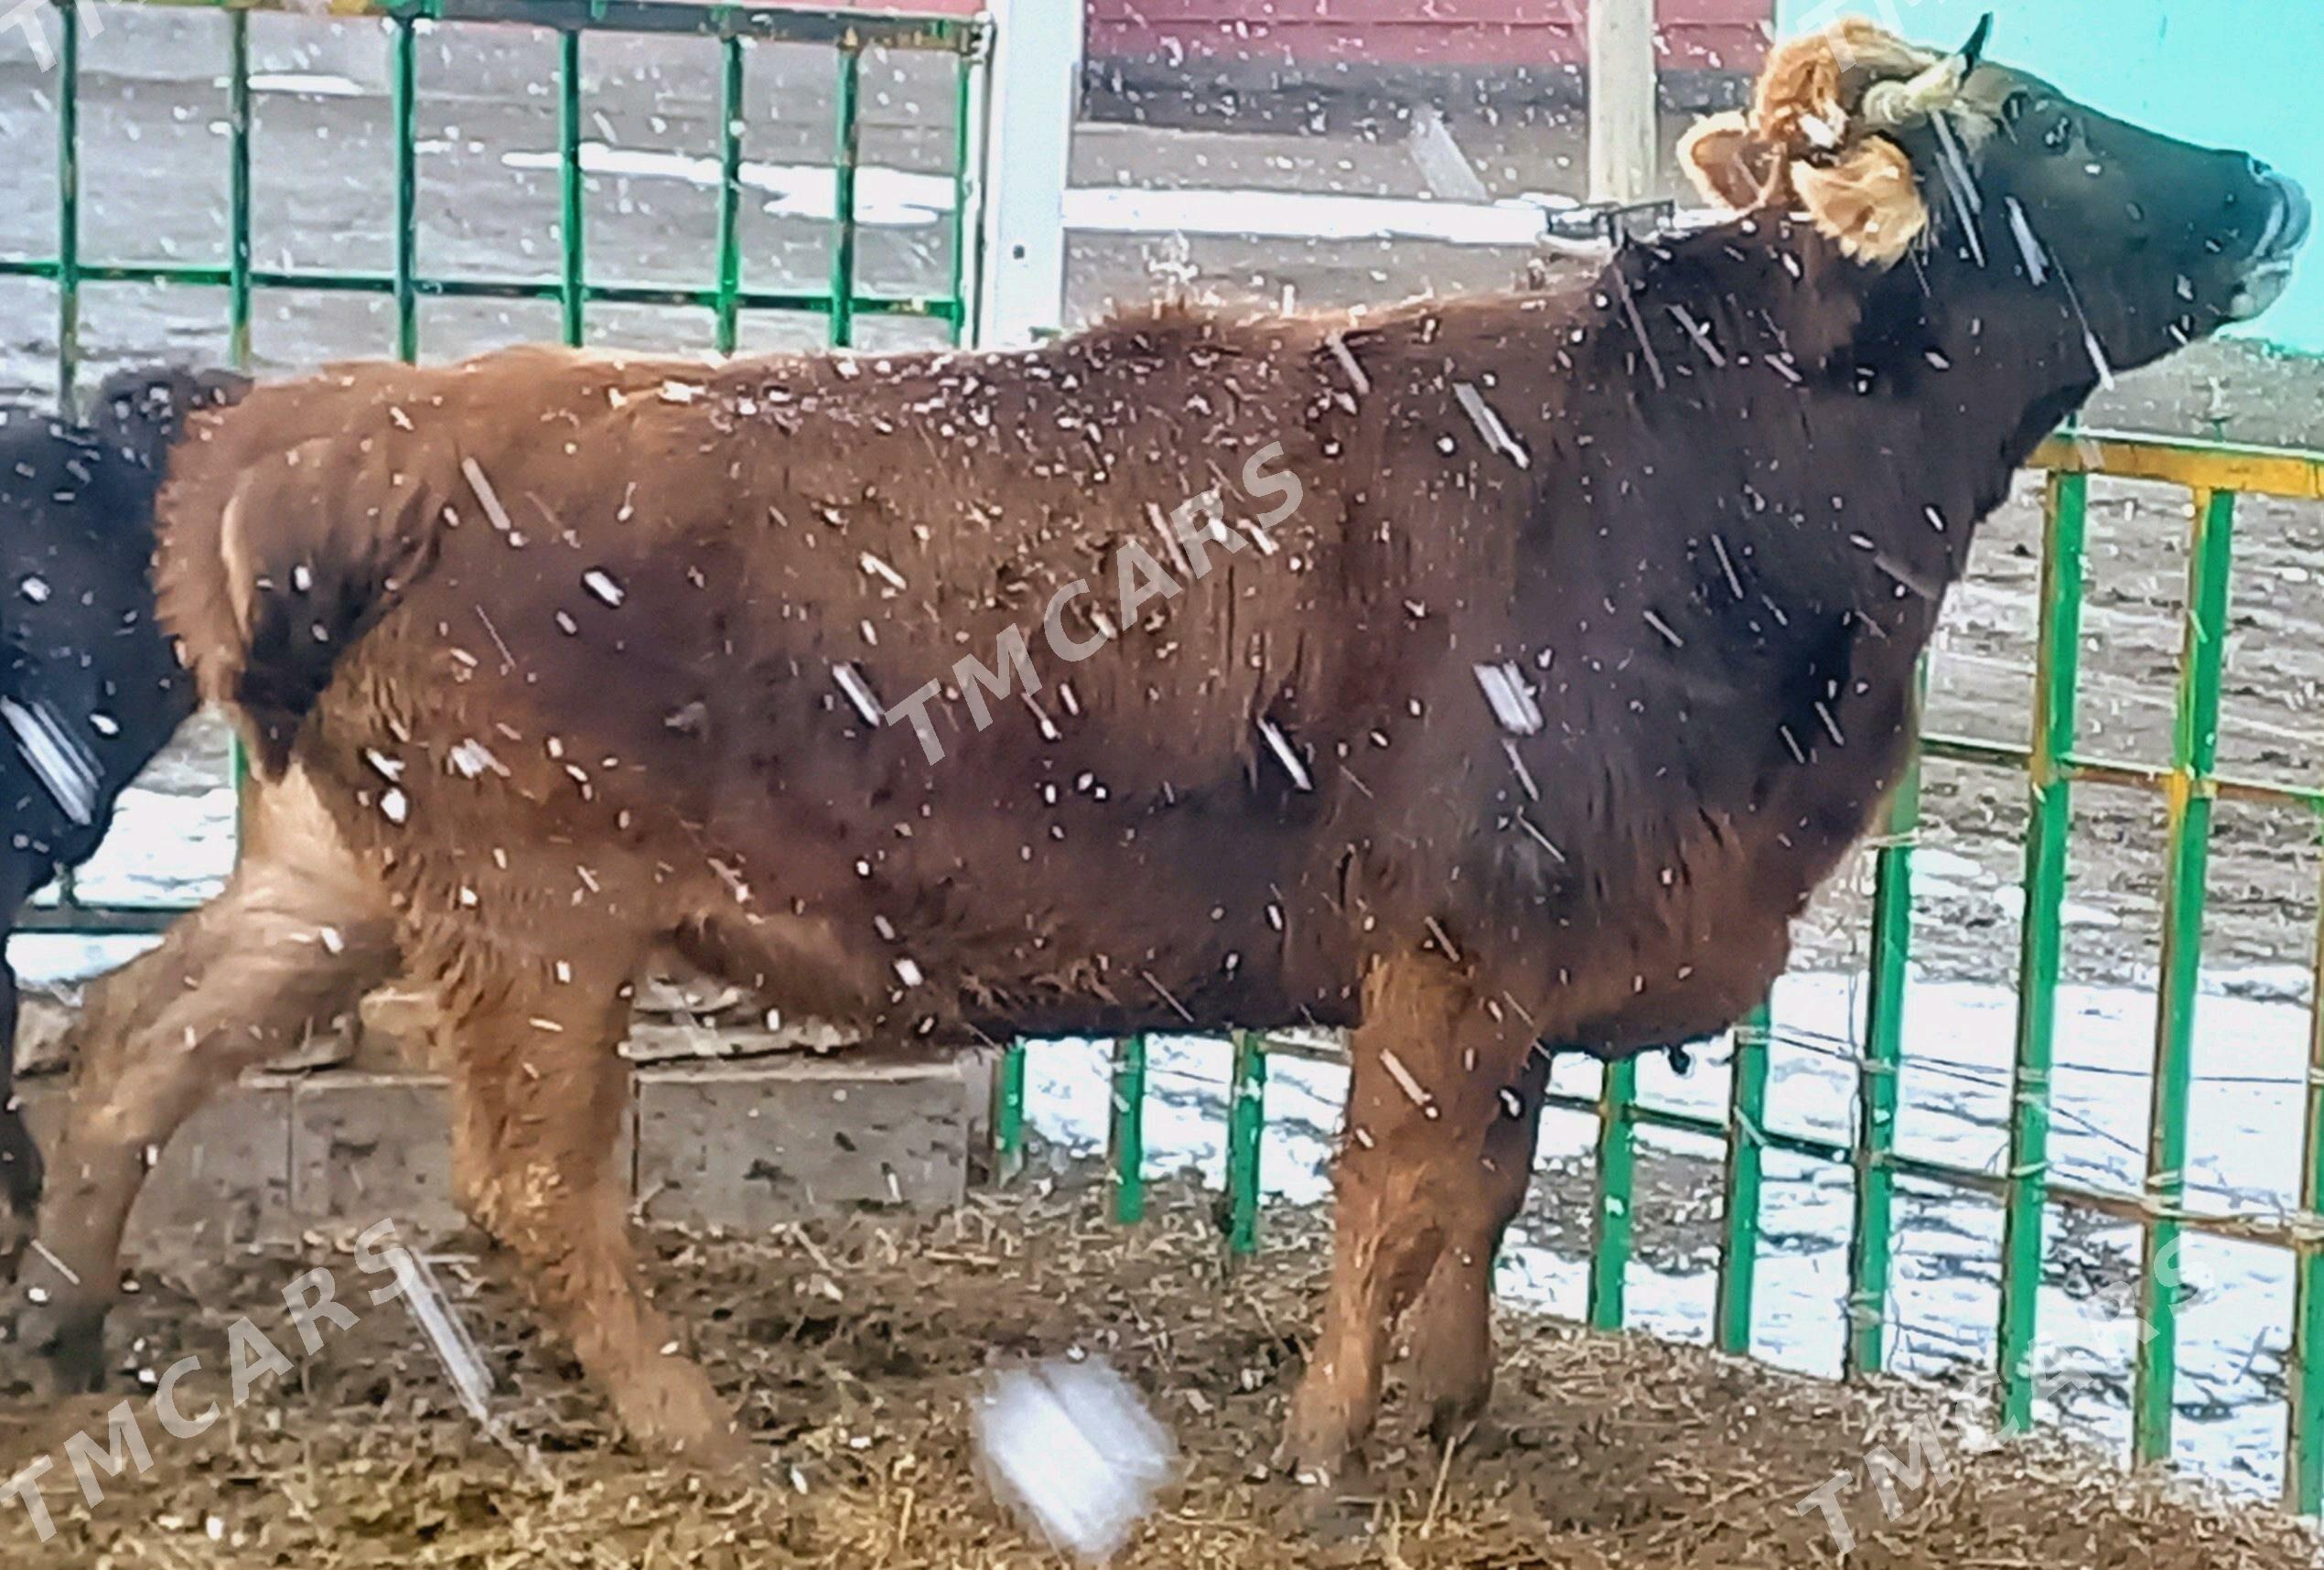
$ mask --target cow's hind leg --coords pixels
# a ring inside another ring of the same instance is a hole
[[[173,924],[156,948],[90,984],[76,1032],[80,1062],[62,1131],[49,1156],[37,1239],[19,1266],[18,1340],[47,1356],[48,1369],[62,1389],[93,1389],[102,1381],[102,1329],[119,1286],[120,1241],[151,1163],[182,1124],[242,1070],[285,1055],[309,1032],[354,1009],[363,994],[394,973],[393,921],[332,840],[276,858],[247,856],[219,898]]]
[[[1323,1323],[1292,1411],[1278,1462],[1302,1475],[1330,1477],[1349,1464],[1376,1422],[1384,1365],[1396,1321],[1426,1283],[1447,1242],[1474,1235],[1479,1213],[1475,1199],[1486,1140],[1501,1107],[1501,1073],[1524,1048],[1510,1044],[1514,1035],[1479,1004],[1463,978],[1437,961],[1415,956],[1383,962],[1367,979],[1363,1022],[1352,1040],[1353,1068],[1346,1130],[1338,1161],[1334,1258]]]
[[[1413,1393],[1429,1406],[1431,1433],[1443,1444],[1467,1432],[1484,1410],[1492,1388],[1495,1367],[1491,1335],[1492,1265],[1504,1233],[1522,1208],[1531,1176],[1549,1068],[1548,1054],[1530,1049],[1522,1068],[1506,1084],[1484,1140],[1472,1187],[1448,1196],[1454,1206],[1445,1218],[1446,1241],[1425,1290],[1406,1318],[1406,1340],[1411,1349],[1409,1377]]]
[[[677,1350],[672,1327],[650,1300],[627,1222],[628,1188],[612,1167],[629,1083],[618,1047],[629,1020],[635,952],[614,953],[619,936],[602,931],[576,937],[570,963],[503,950],[479,935],[462,932],[431,968],[439,978],[444,1055],[452,1064],[456,1091],[454,1148],[455,1181],[473,1219],[516,1256],[541,1311],[606,1393],[625,1432],[635,1441],[710,1467],[731,1464],[747,1455],[732,1415],[698,1364]]]

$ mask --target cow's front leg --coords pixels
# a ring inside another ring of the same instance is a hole
[[[530,930],[523,949],[496,941],[480,924],[415,930],[408,946],[436,983],[443,1054],[454,1070],[454,1182],[471,1218],[515,1255],[541,1311],[610,1400],[621,1428],[637,1443],[709,1468],[737,1463],[748,1455],[732,1414],[698,1363],[680,1350],[674,1328],[651,1301],[626,1219],[629,1190],[614,1163],[629,1095],[629,1070],[618,1052],[629,1016],[629,978],[643,953],[643,941],[608,921],[559,933]]]
[[[1507,1197],[1481,1165],[1496,1118],[1506,1119],[1501,1095],[1531,1042],[1481,1004],[1465,976],[1434,957],[1414,955],[1383,962],[1367,980],[1363,1024],[1353,1036],[1350,1098],[1337,1169],[1334,1262],[1322,1327],[1292,1409],[1277,1464],[1305,1477],[1329,1478],[1346,1469],[1377,1420],[1384,1366],[1397,1319],[1426,1283],[1449,1243],[1476,1254],[1475,1291],[1461,1287],[1449,1312],[1483,1314],[1482,1267],[1490,1255],[1483,1239]]]
[[[1441,1443],[1449,1443],[1466,1432],[1484,1411],[1492,1388],[1495,1367],[1491,1332],[1492,1268],[1503,1234],[1522,1207],[1532,1171],[1551,1062],[1547,1052],[1529,1048],[1521,1067],[1494,1077],[1501,1086],[1470,1185],[1447,1195],[1445,1242],[1425,1289],[1406,1318],[1404,1340],[1410,1350],[1409,1383],[1415,1396],[1429,1406],[1431,1434]]]

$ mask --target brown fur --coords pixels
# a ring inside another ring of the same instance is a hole
[[[1970,539],[2034,444],[2095,387],[2089,332],[2130,367],[2218,324],[2268,198],[2241,160],[2119,128],[2108,188],[2034,155],[1983,170],[2069,250],[2077,293],[2011,271],[2004,231],[1894,270],[1781,212],[1620,253],[1582,286],[1287,319],[1165,306],[1024,353],[693,362],[517,349],[439,370],[360,365],[256,393],[190,445],[164,499],[163,604],[208,694],[237,709],[266,771],[308,777],[441,1011],[456,1091],[460,1184],[636,1434],[705,1455],[732,1446],[718,1406],[643,1295],[606,1170],[631,974],[662,941],[775,1002],[878,1039],[1349,1025],[1354,1060],[1333,1283],[1285,1457],[1329,1470],[1372,1425],[1391,1327],[1417,1300],[1420,1390],[1444,1427],[1475,1413],[1490,1378],[1484,1265],[1522,1191],[1543,1082],[1536,1043],[1614,1055],[1717,1032],[1756,1003],[1785,961],[1791,918],[1873,816],[1909,757],[1914,668]],[[986,702],[956,662],[1029,629],[1037,689]],[[1165,539],[1158,518],[1209,489],[1241,544]],[[896,716],[932,685],[937,762]],[[1180,588],[1122,610],[1115,588],[1168,572]],[[2128,229],[2129,196],[2163,209],[2164,242]],[[1056,605],[1062,639],[1100,640],[1077,660],[1039,631]],[[1280,475],[1303,495],[1272,517]]]
[[[1788,40],[1774,52],[1755,92],[1752,112],[1716,115],[1697,125],[1680,145],[1680,164],[1707,199],[1732,211],[1747,212],[1775,203],[1794,203],[1851,257],[1871,265],[1891,265],[1904,258],[1929,231],[1931,218],[1908,156],[1895,142],[1863,124],[1858,111],[1873,86],[1910,78],[1943,59],[1858,18],[1847,18],[1827,28]]]
[[[1929,230],[1930,211],[1921,195],[1914,169],[1901,147],[1877,138],[1867,142],[1850,157],[1827,168],[1802,163],[1791,169],[1794,188],[1820,227],[1837,240],[1845,253],[1867,263],[1888,264],[1903,258]]]
[[[1788,39],[1773,51],[1754,91],[1754,122],[1761,135],[1796,160],[1835,145],[1812,122],[1843,134],[1868,88],[1877,81],[1909,78],[1940,60],[1939,53],[1904,40],[1862,17],[1847,17],[1824,29]]]
[[[1773,145],[1757,134],[1745,113],[1728,111],[1702,119],[1683,136],[1678,148],[1679,164],[1708,201],[1731,212],[1748,212],[1777,198],[1776,182],[1790,171]]]

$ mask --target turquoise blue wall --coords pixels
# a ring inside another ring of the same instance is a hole
[[[2190,140],[2249,150],[2299,179],[2324,202],[2324,0],[1777,0],[1783,32],[1852,12],[1879,20],[1921,41],[1943,45],[1965,39],[1982,12],[1996,13],[1991,58],[2036,71],[2094,107]],[[2291,293],[2263,318],[2239,331],[2307,352],[2324,354],[2324,240],[2318,241],[2304,260]]]

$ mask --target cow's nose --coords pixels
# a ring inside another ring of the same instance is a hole
[[[2254,177],[2274,198],[2257,253],[2260,260],[2277,260],[2287,258],[2301,248],[2311,236],[2313,226],[2313,204],[2300,183],[2257,159],[2251,161]]]
[[[2285,211],[2284,226],[2276,244],[2276,254],[2287,256],[2301,248],[2311,236],[2313,230],[2313,205],[2303,187],[2288,176],[2271,172],[2270,178]]]

